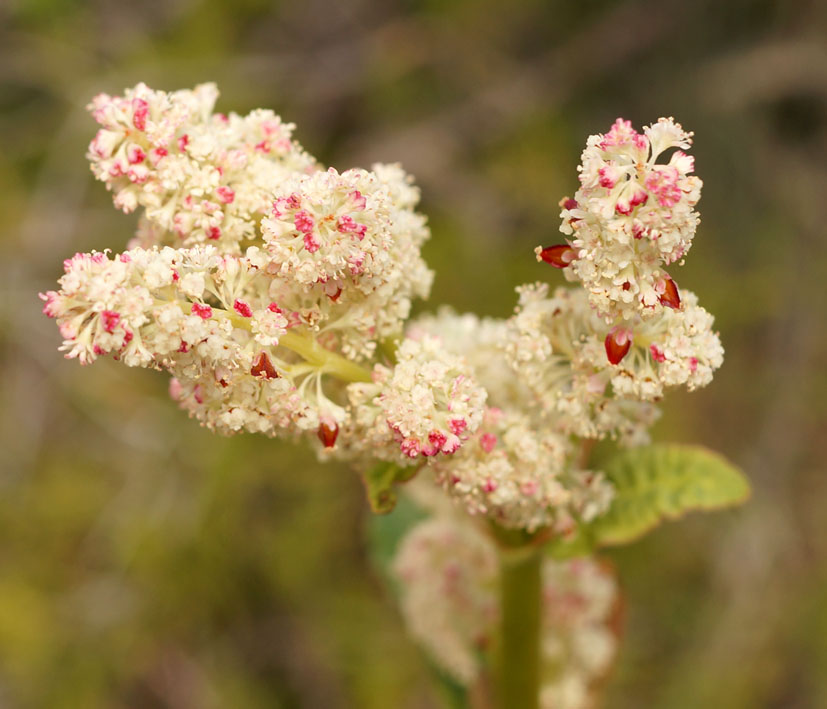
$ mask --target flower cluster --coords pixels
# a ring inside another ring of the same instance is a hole
[[[669,118],[637,132],[620,118],[605,135],[591,136],[582,155],[579,191],[561,203],[564,243],[537,249],[537,256],[584,287],[552,290],[544,283],[520,286],[516,310],[508,319],[483,319],[445,309],[407,323],[414,298],[427,298],[433,277],[420,253],[429,233],[412,179],[396,164],[346,170],[326,169],[292,139],[293,126],[264,109],[242,116],[213,113],[218,90],[211,84],[166,94],[140,84],[117,98],[102,93],[89,106],[101,128],[88,149],[93,172],[113,192],[115,205],[127,212],[140,209],[138,231],[129,251],[77,254],[65,262],[59,290],[42,293],[45,314],[57,320],[66,356],[87,364],[105,355],[131,365],[169,372],[171,397],[202,424],[223,434],[245,431],[284,436],[310,433],[322,457],[339,457],[362,467],[381,460],[382,485],[427,470],[407,489],[432,516],[414,527],[400,544],[393,567],[410,630],[448,674],[465,686],[475,681],[501,613],[497,600],[498,552],[480,517],[502,529],[526,530],[536,542],[549,536],[570,537],[610,508],[615,488],[602,472],[589,468],[588,455],[593,441],[610,436],[624,446],[643,445],[658,414],[655,404],[670,386],[703,387],[722,363],[723,351],[711,317],[690,291],[681,292],[664,267],[684,258],[696,230],[701,181],[692,174],[691,135]],[[594,561],[543,564],[542,704],[557,709],[588,709],[595,683],[605,675],[616,650],[618,591],[612,573]]]
[[[373,458],[395,461],[455,453],[480,425],[487,393],[476,381],[464,359],[448,351],[437,337],[424,336],[418,339],[406,338],[396,352],[397,362],[393,369],[380,364],[374,366],[372,383],[355,383],[347,386],[353,415],[348,439],[360,441],[361,451],[368,451]]]
[[[79,254],[65,262],[66,273],[60,280],[61,291],[44,293],[45,313],[57,319],[67,356],[87,365],[101,355],[111,355],[128,365],[163,369],[174,375],[171,393],[208,426],[226,432],[244,429],[274,433],[290,424],[302,429],[318,427],[318,415],[310,411],[323,409],[327,401],[298,396],[292,383],[298,359],[295,353],[280,343],[291,323],[279,304],[267,298],[266,276],[255,264],[256,259],[221,256],[214,247],[186,249],[133,249],[111,259],[106,253]]]
[[[393,564],[393,571],[400,588],[403,615],[410,632],[442,670],[464,686],[472,685],[480,673],[482,652],[490,647],[495,634],[500,612],[497,600],[497,551],[492,541],[468,520],[442,511],[415,525],[400,542]],[[549,560],[543,562],[543,625],[541,637],[541,706],[557,709],[588,709],[595,686],[607,674],[616,653],[619,598],[617,583],[608,568],[584,558],[564,563]]]
[[[618,583],[609,568],[601,563],[586,559],[577,559],[564,563],[546,562],[543,566],[543,633],[541,639],[541,661],[546,668],[556,668],[542,686],[540,696],[540,707],[551,709],[585,709],[594,706],[593,694],[597,684],[606,676],[611,667],[617,652],[620,620],[620,601]]]
[[[288,282],[292,290],[302,290],[316,311],[327,336],[341,335],[340,350],[360,357],[371,357],[376,341],[399,333],[403,321],[409,316],[412,297],[426,298],[430,290],[433,275],[420,256],[420,249],[428,234],[423,219],[413,212],[419,195],[410,184],[410,179],[398,166],[374,165],[375,172],[353,169],[340,174],[333,169],[308,175],[295,175],[278,188],[270,216],[263,219],[261,224],[264,247],[269,257],[268,271]]]
[[[471,525],[458,523],[452,517],[433,517],[413,527],[400,544],[393,565],[393,572],[400,585],[402,613],[411,634],[449,675],[464,685],[471,685],[479,672],[479,654],[490,642],[498,615],[496,590],[498,563],[496,552],[488,539]]]
[[[478,430],[456,455],[435,461],[432,467],[436,482],[472,515],[485,515],[505,527],[533,530],[549,526],[562,535],[573,531],[576,519],[588,521],[607,509],[612,497],[612,488],[601,473],[580,469],[577,460],[578,448],[559,422],[567,420],[563,415],[555,427],[537,404],[537,399],[518,367],[512,367],[507,356],[512,327],[509,321],[478,318],[472,314],[458,315],[444,308],[437,315],[417,318],[407,332],[439,337],[444,348],[466,358],[472,375],[488,392],[488,406]]]
[[[699,219],[694,208],[700,196],[701,181],[691,174],[695,161],[682,151],[691,145],[691,135],[672,119],[661,119],[638,134],[627,120],[618,119],[606,134],[590,136],[579,167],[581,186],[573,199],[563,199],[561,232],[569,237],[566,243],[537,249],[537,258],[563,270],[567,280],[581,282],[583,289],[557,289],[550,297],[546,285],[522,286],[508,353],[512,365],[519,368],[545,410],[562,424],[562,431],[588,438],[616,435],[624,442],[634,444],[645,441],[645,430],[656,414],[648,402],[660,401],[667,387],[684,386],[691,390],[707,385],[724,357],[711,315],[700,306],[694,293],[681,291],[662,267],[682,258],[690,247]],[[676,149],[664,163],[664,152]]]
[[[227,252],[238,252],[240,244],[253,242],[259,234],[259,222],[272,204],[273,194],[286,177],[296,173],[307,173],[318,169],[316,162],[291,137],[294,125],[284,123],[271,111],[257,110],[245,116],[212,113],[219,92],[212,83],[169,93],[138,85],[121,96],[97,95],[88,107],[101,128],[88,148],[93,174],[113,192],[115,206],[126,212],[144,208],[136,245],[191,246],[200,243],[214,243]]]
[[[486,516],[506,528],[523,528],[530,532],[546,526],[562,536],[573,532],[577,521],[589,522],[608,508],[613,496],[613,489],[602,473],[579,469],[574,459],[574,448],[568,439],[547,429],[532,426],[529,417],[513,411],[507,412],[497,408],[489,408],[478,433],[451,461],[438,461],[432,466],[436,480],[452,496],[460,499],[470,514]]]
[[[402,337],[413,299],[427,297],[433,279],[419,252],[430,231],[416,210],[420,193],[399,165],[374,165],[372,169],[326,170],[291,138],[293,127],[266,110],[243,116],[213,113],[217,92],[212,84],[166,94],[140,84],[119,97],[98,95],[89,107],[101,127],[88,151],[94,174],[113,191],[117,207],[142,211],[136,246],[114,258],[105,253],[79,254],[66,262],[60,290],[44,293],[44,312],[58,320],[67,355],[87,363],[107,353],[131,366],[159,368],[173,374],[170,395],[203,424],[224,433],[246,430],[276,435],[312,431],[331,454],[362,464],[376,458],[402,465],[428,461],[433,480],[472,514],[489,516],[505,527],[553,529],[565,534],[607,509],[613,490],[600,472],[588,470],[578,439],[617,438],[623,445],[643,444],[666,386],[703,387],[723,359],[710,315],[659,269],[684,255],[694,232],[700,180],[690,175],[693,160],[677,150],[666,165],[657,160],[670,148],[688,148],[691,136],[666,118],[638,133],[620,119],[606,135],[590,137],[580,167],[581,188],[563,210],[563,229],[570,243],[541,250],[540,255],[586,288],[550,292],[546,285],[521,286],[516,314],[506,320],[481,319],[444,310],[411,323]]]
[[[570,237],[568,243],[537,250],[537,257],[565,270],[567,278],[583,283],[595,308],[609,322],[656,316],[666,307],[678,307],[680,302],[676,286],[663,267],[682,258],[690,247],[699,219],[694,208],[700,198],[701,180],[692,174],[695,159],[680,150],[689,148],[692,136],[671,119],[662,118],[639,135],[628,122],[619,118],[606,134],[590,136],[579,167],[581,187],[572,199],[566,198],[561,202],[562,233]],[[665,164],[657,161],[671,148],[678,148]]]
[[[638,402],[660,400],[666,388],[684,385],[691,390],[707,385],[723,360],[723,350],[718,336],[712,329],[713,317],[697,303],[697,296],[686,290],[680,310],[665,310],[660,316],[638,323],[634,332],[630,328],[608,327],[589,306],[584,290],[558,288],[550,296],[547,284],[521,286],[517,312],[510,322],[511,331],[507,349],[510,363],[524,375],[527,386],[533,390],[547,411],[556,415],[561,430],[583,437],[601,437],[609,432],[627,439],[639,439],[643,431],[635,432],[636,421],[646,426],[652,423],[651,408]]]
[[[397,366],[386,365],[376,354],[379,343],[399,340],[414,298],[427,298],[433,276],[419,253],[429,233],[424,217],[416,212],[420,192],[399,165],[375,164],[371,170],[326,171],[291,138],[293,127],[269,111],[257,110],[245,116],[212,113],[218,90],[211,84],[169,93],[139,85],[119,96],[98,95],[89,107],[101,128],[88,149],[93,172],[114,194],[115,205],[126,211],[141,210],[138,233],[130,250],[111,258],[107,253],[79,254],[67,261],[59,290],[43,294],[45,314],[57,319],[67,355],[85,364],[107,354],[129,365],[162,369],[173,375],[169,391],[182,407],[208,427],[226,434],[243,430],[276,435],[314,431],[325,448],[335,448],[340,430],[353,431],[354,439],[342,442],[340,449],[392,448],[409,458],[454,452],[480,423],[485,394],[466,374],[462,365],[432,343],[402,344]],[[351,408],[346,385],[373,380],[379,399]],[[369,441],[355,433],[371,407],[380,419]]]

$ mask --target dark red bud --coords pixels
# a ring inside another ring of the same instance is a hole
[[[681,303],[680,295],[676,284],[670,277],[665,276],[664,282],[665,280],[664,292],[659,297],[659,301],[662,305],[670,307],[674,309],[680,309]]]
[[[577,251],[567,244],[561,244],[544,248],[540,251],[539,255],[542,260],[556,268],[566,268],[571,262],[577,258]]]
[[[265,351],[261,351],[254,359],[250,372],[254,377],[263,377],[267,379],[279,378],[279,375]]]
[[[561,205],[564,209],[571,210],[577,208],[578,204],[576,200],[571,198],[563,198]]]
[[[330,448],[334,447],[338,435],[339,429],[338,425],[334,422],[332,426],[325,422],[321,422],[317,434],[320,441],[321,441],[325,448]]]
[[[607,357],[609,362],[614,365],[618,364],[627,354],[632,344],[632,332],[623,328],[613,328],[607,335],[604,342]]]

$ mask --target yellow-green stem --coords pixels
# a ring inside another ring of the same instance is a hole
[[[369,370],[323,347],[313,338],[295,331],[290,331],[280,336],[278,344],[294,352],[323,373],[327,373],[348,382],[371,382],[371,374]],[[213,312],[215,316],[224,318],[231,321],[234,327],[247,330],[251,329],[250,323],[248,319],[222,309],[213,307]],[[190,313],[193,304],[189,303]]]
[[[541,584],[541,548],[532,544],[522,547],[500,548],[500,592],[501,618],[497,668],[497,706],[501,709],[539,709],[540,669]]]
[[[310,363],[319,367],[322,372],[331,374],[346,381],[355,382],[371,382],[371,374],[367,369],[335,353],[320,346],[314,339],[301,335],[294,331],[286,333],[279,338],[279,345],[283,346],[298,354]]]

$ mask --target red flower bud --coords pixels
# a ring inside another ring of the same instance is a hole
[[[254,358],[250,373],[256,377],[263,377],[267,379],[279,378],[279,375],[269,358],[266,352],[262,351]]]
[[[556,268],[566,268],[571,262],[577,258],[577,251],[567,244],[562,244],[543,248],[539,253],[540,259]]]
[[[681,304],[681,300],[677,285],[675,283],[669,276],[664,276],[664,288],[663,293],[660,294],[659,301],[662,305],[670,307],[674,309],[680,309]]]
[[[335,444],[338,435],[339,429],[338,425],[332,421],[330,423],[323,421],[320,424],[317,435],[325,448],[333,448]]]
[[[626,328],[618,327],[614,327],[607,335],[604,342],[607,357],[609,362],[614,365],[618,364],[627,354],[632,344],[632,332]]]

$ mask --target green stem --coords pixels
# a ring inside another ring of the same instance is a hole
[[[541,567],[542,553],[539,547],[532,545],[500,549],[500,591],[501,613],[497,685],[497,706],[503,709],[537,709],[539,705],[540,673],[541,584]]]
[[[278,344],[296,353],[306,361],[324,373],[328,373],[347,382],[371,382],[371,371],[323,347],[314,339],[295,331],[288,331],[280,337]],[[212,307],[214,316],[229,320],[236,328],[250,330],[251,328],[249,320],[224,309]],[[188,303],[185,307],[185,312],[191,312],[193,303]],[[161,305],[165,301],[156,301]]]
[[[331,374],[340,379],[351,382],[371,382],[371,374],[367,369],[335,353],[320,346],[314,339],[306,337],[294,331],[290,331],[279,337],[279,345],[287,348],[298,354],[308,362],[319,367],[322,372]]]

